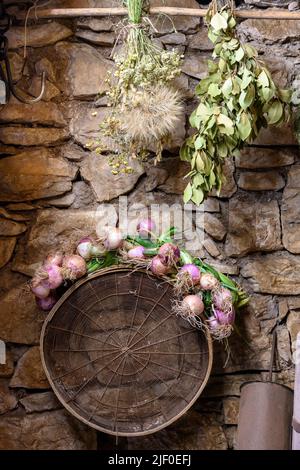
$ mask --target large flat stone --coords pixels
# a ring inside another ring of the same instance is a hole
[[[203,54],[192,51],[191,51],[186,54],[182,68],[182,69],[185,74],[195,78],[200,79],[204,78],[207,74],[207,63],[208,57],[203,56]]]
[[[285,181],[283,177],[280,173],[276,171],[260,172],[249,172],[251,171],[241,173],[238,179],[238,186],[242,189],[248,191],[277,191],[281,189],[285,186]]]
[[[69,138],[69,134],[67,130],[63,129],[53,128],[39,127],[33,128],[25,127],[18,127],[10,126],[0,128],[0,141],[7,145],[14,145],[27,147],[28,146],[51,146],[60,145]]]
[[[29,124],[42,125],[56,127],[64,127],[66,124],[64,117],[58,105],[50,102],[48,103],[40,102],[33,104],[26,104],[10,102],[8,105],[2,107],[0,111],[0,123]]]
[[[1,268],[7,264],[11,258],[15,247],[16,245],[16,238],[14,237],[10,237],[8,238],[1,238],[0,241],[0,268]]]
[[[207,33],[208,33],[207,28],[202,27],[199,31],[192,35],[188,36],[188,48],[203,51],[209,51],[213,50],[213,44],[209,39]]]
[[[65,410],[56,410],[58,411],[33,414],[22,417],[5,417],[0,420],[0,450],[95,450],[97,446],[96,432],[90,428],[84,425],[78,420],[74,418]]]
[[[57,80],[57,86],[68,96],[72,96],[75,98],[89,98],[106,92],[108,88],[105,80],[107,76],[107,72],[111,69],[112,63],[106,59],[94,48],[86,44],[79,44],[62,42],[55,45],[55,51],[57,55],[57,63],[54,64]]]
[[[32,227],[28,235],[28,239],[25,245],[20,245],[17,252],[12,269],[32,277],[35,270],[44,259],[48,252],[60,250],[70,253],[75,249],[77,244],[80,239],[91,234],[96,235],[95,231],[98,223],[101,222],[101,213],[94,210],[85,210],[59,209],[46,209],[39,212],[36,222]]]
[[[259,251],[273,251],[281,248],[281,230],[279,209],[277,201],[264,202],[260,202],[248,196],[243,199],[236,197],[229,201],[228,222],[228,233],[226,241],[225,249],[227,256],[239,257],[244,256],[248,253]]]
[[[27,226],[23,223],[19,223],[15,221],[4,218],[0,216],[0,237],[5,236],[3,237],[12,236],[16,236],[20,234],[25,232],[27,230]]]
[[[290,122],[289,124],[283,124],[279,126],[270,126],[266,128],[261,129],[260,133],[253,143],[259,146],[277,146],[275,145],[282,146],[297,145],[297,142],[293,128],[293,126]]]
[[[67,38],[73,34],[72,30],[61,24],[56,22],[49,22],[49,23],[31,26],[27,28],[27,33],[26,42],[27,46],[34,47],[42,47],[53,44],[57,42]],[[24,46],[24,27],[20,26],[21,27],[15,26],[10,28],[6,35],[7,36],[10,49],[18,49]]]
[[[147,450],[151,449],[164,450],[227,450],[227,442],[221,426],[214,417],[198,413],[195,411],[189,411],[181,420],[165,429],[154,434],[147,436],[136,438],[128,438],[128,450]]]
[[[283,20],[279,21],[278,20],[260,19],[248,19],[240,24],[238,28],[239,33],[246,34],[248,39],[266,42],[267,43],[282,42],[286,42],[291,39],[295,40],[300,38],[300,26],[298,20],[293,20],[287,21]],[[273,4],[275,2],[269,2]]]
[[[35,346],[26,351],[25,353],[19,360],[16,367],[14,374],[10,382],[10,387],[13,388],[44,389],[49,389],[50,387],[49,383],[46,377],[42,366],[39,346]]]
[[[14,394],[9,390],[7,382],[4,380],[0,380],[0,415],[12,410],[17,407],[17,400]]]
[[[34,297],[30,291],[27,284],[23,284],[12,289],[0,297],[0,338],[6,342],[25,344],[37,344],[39,341],[40,331],[45,317],[39,310],[36,305]]]
[[[236,165],[238,168],[251,169],[260,169],[280,167],[291,165],[293,164],[295,160],[296,152],[290,149],[285,148],[281,149],[281,148],[276,149],[268,148],[246,147],[241,153],[240,157],[236,157]]]
[[[109,201],[123,194],[125,194],[132,190],[140,177],[144,172],[144,170],[140,163],[136,160],[132,160],[130,163],[134,170],[132,174],[125,174],[113,175],[111,172],[111,168],[108,164],[108,158],[104,156],[100,156],[91,152],[90,157],[85,159],[81,167],[81,174],[84,179],[90,183],[97,201],[100,202]]]
[[[281,212],[283,236],[283,246],[289,251],[296,254],[300,253],[300,179],[300,165],[296,165],[291,168],[288,174],[288,179],[286,187],[283,193]]]
[[[45,149],[38,149],[23,152],[0,160],[0,177],[2,182],[0,192],[0,200],[5,201],[27,201],[45,197],[55,196],[71,190],[72,186],[72,181],[75,177],[78,169],[73,165],[62,158],[57,156],[49,150]]]
[[[300,257],[281,252],[281,253],[268,254],[264,256],[259,256],[248,259],[244,261],[241,273],[243,277],[247,278],[250,285],[254,292],[270,294],[287,295],[300,295]]]
[[[78,30],[76,33],[76,37],[79,38],[79,39],[98,46],[109,46],[107,47],[113,46],[113,45],[115,41],[115,34],[111,32],[95,32],[87,30]]]
[[[110,112],[108,108],[103,107],[95,109],[94,105],[86,104],[77,104],[72,107],[72,117],[70,123],[70,132],[73,137],[75,142],[80,145],[87,148],[93,147],[97,147],[97,143],[100,138],[101,142],[101,148],[105,151],[109,151],[116,150],[116,146],[112,140],[106,137],[102,137],[99,126],[103,120],[107,117]]]
[[[62,406],[52,391],[48,391],[50,392],[36,393],[28,395],[20,400],[20,402],[25,409],[26,413],[31,413],[49,411],[61,408]]]

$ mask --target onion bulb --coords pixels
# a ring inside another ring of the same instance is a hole
[[[31,282],[30,286],[31,290],[36,297],[40,299],[47,298],[50,294],[50,289],[48,284],[46,280],[36,277],[31,280]]]
[[[188,276],[193,286],[198,285],[200,281],[201,275],[200,270],[196,265],[192,264],[186,264],[180,269],[178,274],[179,278],[181,276],[189,275]]]
[[[56,265],[61,267],[63,262],[63,254],[60,252],[56,252],[48,255],[46,259],[45,258],[44,266],[51,265]]]
[[[214,315],[220,325],[233,325],[235,320],[235,312],[233,308],[230,311],[226,312],[220,310],[214,309]]]
[[[201,289],[207,291],[213,290],[218,288],[219,286],[219,282],[212,274],[208,273],[205,273],[201,275],[200,284]]]
[[[175,245],[171,243],[164,243],[159,249],[158,253],[163,259],[164,263],[170,266],[171,266],[175,264],[179,261],[180,257],[180,252],[179,248]]]
[[[50,311],[53,307],[56,304],[57,300],[53,294],[52,294],[45,298],[36,298],[36,302],[39,308],[44,311]]]
[[[148,237],[152,233],[155,231],[156,227],[155,223],[152,219],[148,218],[149,219],[143,219],[138,223],[137,227],[137,231],[141,237]]]
[[[128,258],[131,259],[145,259],[145,254],[144,256],[145,248],[142,246],[137,246],[135,247],[130,249],[127,253]]]
[[[182,306],[193,316],[200,316],[204,311],[205,307],[203,302],[201,298],[197,295],[188,295],[183,299],[182,304]]]
[[[157,277],[163,276],[169,273],[170,269],[170,267],[163,262],[163,258],[159,255],[156,255],[151,261],[150,265],[150,269],[154,275],[159,276]]]
[[[105,247],[108,251],[115,250],[122,247],[123,241],[122,233],[120,229],[116,227],[109,227],[107,230],[106,240],[105,238],[104,245]]]
[[[80,278],[86,274],[87,270],[86,262],[85,261],[81,256],[77,255],[71,255],[69,256],[65,256],[63,263],[63,270],[64,278],[67,279],[72,280],[76,280]]]
[[[215,309],[225,312],[229,312],[233,309],[232,302],[232,295],[230,290],[221,286],[221,287],[215,290],[212,295],[212,301]]]
[[[44,272],[45,274],[45,282],[46,280],[49,287],[51,291],[59,287],[63,282],[62,268],[61,267],[54,264],[48,264],[43,266],[42,271],[42,276]]]

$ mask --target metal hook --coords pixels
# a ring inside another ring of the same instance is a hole
[[[5,83],[8,99],[11,94],[19,101],[25,104],[31,104],[39,102],[42,99],[45,92],[46,75],[45,72],[42,72],[41,79],[41,90],[38,96],[33,98],[28,98],[21,95],[19,91],[16,90],[15,85],[12,78],[12,74],[9,60],[8,55],[8,38],[4,35],[8,30],[11,24],[11,17],[7,14],[2,12],[2,19],[7,19],[7,24],[3,26],[0,26],[0,61],[3,60],[5,65],[6,77],[0,64],[0,77]]]

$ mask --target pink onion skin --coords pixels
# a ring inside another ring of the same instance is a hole
[[[107,231],[106,240],[105,238],[104,244],[105,248],[109,251],[118,249],[122,247],[123,243],[123,238],[122,233],[120,229],[116,227],[109,227]]]
[[[171,265],[178,262],[180,258],[180,252],[179,248],[175,245],[171,243],[164,243],[159,249],[158,254],[163,257],[164,261],[165,264],[170,265]]]
[[[208,291],[216,289],[219,287],[219,282],[212,274],[208,273],[205,273],[201,275],[200,284],[201,289],[205,291]]]
[[[74,280],[78,279],[82,277],[86,274],[87,270],[86,262],[85,261],[81,256],[77,255],[69,255],[64,258],[63,266],[63,270],[65,275],[65,279],[69,279]]]
[[[228,312],[224,312],[220,310],[215,309],[214,311],[214,315],[219,325],[233,325],[235,320],[235,312],[233,308]]]
[[[128,258],[133,259],[145,259],[145,254],[144,256],[145,248],[142,246],[136,246],[128,251],[127,254]]]
[[[47,280],[45,280],[37,278],[33,278],[30,285],[32,293],[38,298],[41,299],[47,298],[50,294],[50,289]]]
[[[209,328],[211,331],[215,331],[218,330],[220,325],[216,317],[212,316],[213,317],[209,317],[207,321],[208,321],[209,327]]]
[[[187,273],[189,274],[191,279],[194,286],[199,284],[200,282],[201,275],[200,270],[196,265],[192,264],[186,264],[180,269],[178,275],[181,276],[179,275],[183,273]]]
[[[159,276],[157,277],[163,276],[169,273],[170,271],[170,267],[166,265],[160,255],[157,255],[151,260],[150,269],[154,275]]]
[[[78,244],[77,247],[77,253],[82,257],[87,260],[91,258],[92,254],[91,252],[93,245],[94,242],[92,238],[90,237],[86,237],[82,239],[81,239]]]
[[[152,219],[148,218],[149,219],[143,219],[140,221],[139,222],[137,226],[137,231],[141,237],[148,237],[151,231],[153,233],[156,229],[156,225],[154,221]]]
[[[42,299],[38,298],[36,298],[36,301],[37,305],[41,310],[46,311],[50,311],[53,307],[56,304],[57,300],[53,294],[52,294],[47,297]]]
[[[62,268],[54,264],[51,265],[49,264],[47,265],[46,265],[42,268],[45,272],[47,275],[47,283],[51,291],[59,287],[63,282],[64,281],[61,269]]]
[[[217,289],[213,292],[212,299],[213,304],[216,309],[223,311],[227,311],[231,309],[232,307],[232,295],[230,290],[226,288],[222,287],[218,288],[220,289]]]
[[[189,295],[184,298],[182,302],[184,306],[187,306],[192,313],[196,316],[200,315],[204,312],[205,308],[204,304],[201,298],[197,295]]]
[[[48,255],[46,259],[45,258],[44,266],[51,265],[56,265],[61,267],[63,262],[63,254],[60,252],[55,252],[57,253],[52,253]]]

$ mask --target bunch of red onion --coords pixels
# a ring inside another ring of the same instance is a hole
[[[189,292],[189,290],[200,284],[201,274],[200,269],[196,265],[191,263],[192,264],[186,264],[182,267],[180,269],[176,277],[175,292],[179,295],[183,293]]]
[[[57,252],[48,256],[41,267],[36,273],[31,282],[31,289],[36,298],[37,303],[40,308],[45,311],[50,311],[57,301],[56,290],[58,288],[63,284],[65,280],[76,280],[86,274],[86,262],[81,256],[77,255],[63,256],[62,253]]]
[[[77,252],[80,256],[86,260],[88,260],[94,257],[100,256],[104,254],[106,252],[105,251],[104,247],[97,245],[94,239],[90,237],[86,237],[82,239],[81,239],[77,246]]]

